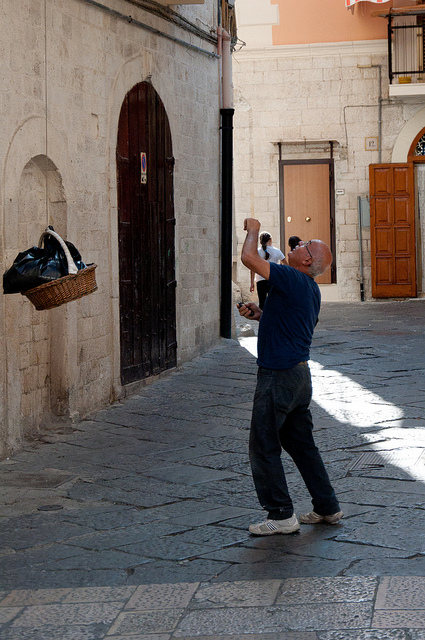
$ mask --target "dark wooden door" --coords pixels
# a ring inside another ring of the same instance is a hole
[[[117,148],[120,318],[121,359],[121,378],[124,385],[159,373],[176,365],[175,251],[174,246],[175,228],[173,188],[173,174],[174,162],[170,129],[164,106],[154,88],[148,83],[137,84],[126,96],[120,112]]]
[[[413,297],[417,296],[416,269],[415,208],[413,163],[391,164],[370,165],[371,254],[372,296],[380,298],[399,297]]]

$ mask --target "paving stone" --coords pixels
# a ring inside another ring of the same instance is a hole
[[[37,605],[26,607],[20,615],[12,623],[12,628],[20,627],[26,627],[39,628],[50,624],[55,625],[59,619],[61,626],[98,623],[105,624],[111,624],[118,615],[122,607],[121,603],[83,603],[79,604],[65,604]]]
[[[135,588],[134,586],[123,586],[121,587],[102,587],[80,588],[69,590],[69,593],[65,595],[62,602],[67,603],[92,602],[126,602],[134,594]]]
[[[101,482],[106,480],[119,478],[127,475],[127,471],[120,469],[115,469],[98,465],[85,465],[78,474],[80,480],[87,482]],[[140,466],[142,471],[149,466],[148,459],[146,458],[141,462]]]
[[[317,635],[317,640],[414,640],[414,637],[409,632],[400,629],[384,630],[357,630],[353,631],[347,630],[340,631],[320,632]]]
[[[44,524],[33,529],[21,529],[18,534],[12,538],[10,534],[0,534],[0,547],[6,547],[10,545],[17,550],[33,547],[38,544],[46,544],[52,542],[56,542],[63,541],[76,536],[91,532],[89,527],[80,526],[76,524],[64,523],[53,525]]]
[[[386,559],[379,559],[359,560],[358,562],[352,563],[344,570],[344,575],[349,576],[363,575],[364,576],[399,576],[403,577],[408,576],[421,576],[425,575],[425,557],[409,557],[401,560],[395,558],[390,560]]]
[[[227,478],[219,481],[215,483],[215,489],[218,491],[225,492],[229,494],[233,493],[238,495],[242,494],[246,494],[253,495],[253,485],[252,476],[240,475],[231,479]]]
[[[149,476],[161,479],[173,478],[173,482],[191,485],[195,485],[199,483],[205,483],[230,478],[236,477],[235,473],[228,471],[219,471],[212,469],[207,469],[196,467],[192,465],[184,465],[175,464],[147,472]]]
[[[207,635],[186,637],[185,640],[317,640],[317,636],[315,632],[292,631],[283,631],[281,632],[273,633],[249,634],[215,635]]]
[[[12,627],[2,630],[2,640],[104,640],[108,625],[101,624],[79,625],[71,625],[73,626],[51,625],[45,625],[39,628],[23,627]]]
[[[121,432],[115,435],[111,433],[108,433],[105,429],[102,433],[99,429],[96,430],[93,428],[84,435],[73,436],[68,442],[70,444],[75,444],[81,447],[96,450],[109,447],[130,447],[135,438],[130,439],[129,434]]]
[[[0,522],[0,534],[8,534],[15,535],[25,529],[36,529],[45,525],[54,526],[61,526],[63,522],[66,522],[66,518],[73,511],[43,512],[38,512],[22,515],[20,515],[15,517],[5,518]]]
[[[137,475],[124,475],[126,476],[103,480],[96,483],[102,487],[107,487],[128,492],[135,491],[141,491],[146,495],[170,495],[170,487],[174,490],[178,490],[178,485],[176,485],[169,480],[165,481],[160,481],[152,478],[148,478]]]
[[[171,636],[170,634],[151,634],[147,635],[138,633],[139,634],[132,634],[131,636],[125,635],[127,636],[118,636],[114,635],[112,636],[108,635],[106,640],[170,640]]]
[[[244,531],[248,530],[249,525],[260,520],[263,515],[263,520],[266,516],[265,513],[259,513],[258,507],[258,503],[253,505],[256,508],[246,509],[247,513],[246,515],[241,516],[230,519],[225,522],[226,526],[244,530]]]
[[[237,465],[233,466],[231,469],[236,473],[250,477],[252,477],[251,470],[249,463],[243,463],[245,464]]]
[[[201,555],[207,552],[211,547],[204,543],[197,544],[180,541],[172,536],[168,536],[158,539],[150,539],[142,542],[121,546],[120,550],[124,552],[123,556],[130,555],[130,557],[135,555],[144,558],[149,558],[164,559],[180,561]],[[132,563],[135,564],[142,564],[140,563]]]
[[[222,438],[234,438],[245,443],[249,430],[249,424],[236,418],[220,418],[219,423],[215,419],[204,414],[194,416],[194,421],[185,422],[185,429],[188,435],[192,434],[192,438],[196,437],[201,438],[204,444],[208,445],[209,439],[218,440]],[[215,450],[215,446],[211,447]]]
[[[352,434],[338,434],[334,432],[332,433],[324,433],[318,434],[316,439],[318,448],[324,452],[333,451],[337,449],[357,447],[365,443],[363,435],[357,432]],[[314,412],[313,414],[313,422],[314,420]]]
[[[187,446],[187,435],[185,435],[184,442],[177,448],[170,449],[159,453],[155,456],[156,460],[175,462],[181,462],[189,459],[193,464],[199,459],[207,455],[214,455],[208,445],[203,443],[203,442],[196,446]]]
[[[296,555],[308,557],[312,556],[324,559],[354,561],[354,560],[404,558],[409,558],[412,552],[371,545],[363,541],[358,544],[349,542],[345,543],[340,541],[336,544],[334,539],[328,540],[321,540],[316,542],[311,539],[304,544],[299,544],[290,552]]]
[[[95,417],[96,422],[108,423],[131,428],[141,427],[144,432],[155,434],[155,426],[162,426],[165,422],[163,415],[155,414],[152,410],[149,414],[149,403],[144,399],[143,405],[144,409],[140,407],[140,399],[138,405],[140,413],[130,411],[131,407],[136,405],[134,400],[133,405],[126,401],[125,408],[121,408],[112,407],[103,411],[98,412]],[[161,435],[157,431],[154,441],[160,442]],[[169,436],[172,437],[172,430],[168,428]],[[110,431],[110,427],[105,427]],[[162,433],[167,433],[167,431],[162,431]],[[143,432],[139,431],[140,436]],[[147,417],[150,420],[147,422]],[[165,442],[169,441],[168,438]]]
[[[171,501],[170,497],[157,493],[150,495],[139,490],[127,491],[109,487],[90,482],[85,482],[79,481],[68,490],[68,497],[74,500],[80,500],[88,502],[96,501],[108,501],[112,503],[120,503],[130,505],[146,507],[159,506],[167,503]]]
[[[235,520],[239,520],[240,514],[247,514],[246,517],[251,513],[251,510],[234,507],[224,506],[206,510],[201,509],[194,514],[177,517],[172,519],[173,524],[183,524],[189,526],[198,526],[224,522],[226,526],[232,527]]]
[[[113,477],[117,475],[117,473],[123,473],[121,469],[116,470],[96,463],[89,458],[81,461],[77,456],[73,458],[59,459],[54,460],[55,467],[74,475],[74,476],[86,481],[93,481],[98,478]],[[51,461],[41,459],[37,465],[42,469],[50,464]],[[31,460],[28,464],[33,464]]]
[[[6,606],[2,605],[0,609],[0,624],[4,624],[11,621],[12,620],[20,613],[21,609],[21,607]]]
[[[73,570],[88,570],[93,569],[95,570],[116,568],[125,569],[149,562],[150,558],[145,555],[121,551],[108,550],[102,551],[86,552],[58,561],[47,562],[41,566],[47,571],[60,569],[62,571],[70,569]]]
[[[425,629],[425,609],[420,610],[420,609],[415,610],[409,609],[403,610],[399,609],[395,611],[375,611],[372,622],[372,627],[377,628],[396,628]]]
[[[254,495],[252,491],[248,493],[244,494],[239,494],[235,493],[231,494],[227,493],[224,489],[221,491],[215,491],[213,488],[209,497],[213,496],[216,502],[220,502],[224,505],[228,505],[238,507],[242,507],[246,508],[250,510],[258,509],[258,500]],[[204,499],[207,499],[206,495]],[[256,519],[258,520],[258,516]]]
[[[376,598],[376,609],[388,610],[425,609],[425,577],[418,576],[412,577],[385,577],[381,579]]]
[[[190,604],[191,609],[226,607],[236,607],[269,606],[274,604],[280,585],[280,580],[263,580],[258,582],[250,581],[240,581],[210,584],[202,584],[196,592]]]
[[[201,558],[225,562],[232,564],[253,564],[259,562],[265,563],[268,562],[275,562],[281,560],[289,554],[285,551],[281,550],[265,550],[253,548],[248,548],[243,545],[238,545],[236,548],[233,546],[227,548],[215,550],[200,556]]]
[[[0,557],[0,582],[2,586],[6,583],[6,579],[9,575],[11,571],[28,570],[29,567],[36,567],[49,561],[60,561],[67,558],[81,554],[81,550],[70,546],[58,544],[48,544],[39,548],[27,549],[16,552],[11,552]]]
[[[207,500],[211,500],[216,494],[221,495],[214,488],[214,482],[209,482],[205,483],[201,483],[196,485],[186,485],[182,484],[178,485],[173,484],[169,486],[169,498],[165,501],[164,499],[164,504],[169,504],[172,502],[187,500],[192,499],[196,499],[203,502]]]
[[[39,604],[50,604],[62,602],[62,600],[72,591],[69,589],[40,589],[36,590],[15,590],[8,594],[0,603],[0,607],[5,607],[18,606],[20,607]]]
[[[127,610],[135,610],[140,611],[164,609],[179,609],[187,607],[192,597],[200,583],[156,584],[139,586],[128,602],[125,608]]]
[[[275,604],[307,604],[321,602],[365,602],[374,600],[376,590],[378,583],[378,579],[369,577],[349,578],[342,577],[326,578],[319,578],[311,577],[307,579],[297,578],[287,579],[283,582]]]
[[[92,460],[91,464],[97,464],[100,466],[105,466],[111,469],[120,470],[128,472],[140,473],[144,468],[149,469],[155,466],[154,462],[148,459],[144,458],[142,454],[138,455],[133,455],[129,454],[123,455],[116,454],[115,457],[110,451],[110,460],[103,459],[101,455],[97,456],[97,460]],[[164,448],[163,445],[157,448],[160,450]]]
[[[295,558],[288,554],[282,558],[276,561],[270,560],[253,564],[233,564],[228,568],[221,572],[218,579],[228,581],[239,580],[284,579],[289,578],[295,575],[302,577],[334,577],[346,572],[352,563],[348,561],[333,561],[325,559],[311,558]],[[346,575],[373,575],[373,572],[370,571],[363,574],[359,573],[351,573]]]
[[[54,473],[32,473],[28,472],[24,473],[20,472],[5,472],[0,474],[0,484],[5,487],[31,487],[32,489],[37,488],[56,488],[73,479],[72,474]]]
[[[247,490],[246,480],[252,482],[251,476],[245,479],[243,484],[229,480],[218,481],[210,484],[198,485],[194,488],[196,492],[196,497],[200,500],[207,502],[214,501],[221,505],[234,506],[239,508],[258,509],[258,501],[251,488]]]
[[[133,508],[109,504],[111,505],[105,505],[99,508],[87,508],[70,511],[64,515],[65,520],[79,524],[84,523],[92,529],[102,531],[128,526],[130,527],[135,524],[150,522],[150,517],[147,511]]]
[[[235,452],[224,454],[220,452],[215,454],[204,456],[199,458],[193,459],[191,463],[197,466],[203,466],[215,469],[230,469],[236,465],[245,464],[250,464],[247,460],[247,454],[233,453]]]
[[[224,424],[230,424],[237,426],[248,428],[251,420],[251,412],[248,410],[239,410],[237,412],[233,406],[217,405],[205,407],[197,411],[198,415],[214,416],[216,418],[221,421],[224,420]]]
[[[204,610],[200,611],[191,611],[185,614],[174,633],[175,637],[185,637],[208,632],[211,635],[230,635],[236,633],[263,633],[287,630],[300,630],[305,631],[337,628],[356,629],[369,628],[372,614],[372,605],[368,603],[349,603],[323,604],[311,604],[306,611],[305,606],[272,607],[260,608],[248,607]]]
[[[4,573],[1,578],[5,588],[11,589],[39,589],[41,585],[45,588],[52,589],[62,588],[108,586],[120,586],[128,584],[129,570],[132,572],[134,568],[99,569],[88,568],[82,569],[61,569],[60,565],[55,569],[46,570],[45,565],[36,565],[38,566],[9,570]]]
[[[349,473],[350,477],[355,477],[355,476],[367,478],[385,479],[392,480],[408,480],[413,481],[411,474],[403,469],[396,467],[385,467],[381,469],[376,469],[368,471],[354,472]]]
[[[184,532],[172,536],[172,542],[185,542],[196,545],[205,545],[209,547],[219,548],[229,545],[243,542],[251,537],[248,531],[244,531],[224,526],[206,525]]]
[[[225,376],[219,377],[214,373],[208,377],[208,382],[204,382],[207,384],[209,389],[213,388],[220,389],[224,387],[225,389],[230,390],[234,389],[236,391],[242,387],[238,382],[237,378],[235,378],[233,384],[231,380]],[[249,373],[246,377],[245,381],[250,387],[252,384],[252,377]]]
[[[139,567],[135,567],[134,574],[127,576],[126,580],[126,584],[133,584],[137,585],[144,584],[168,583],[191,582],[203,582],[213,580],[230,566],[230,563],[214,561],[202,558],[198,558],[193,560],[173,561],[156,561]]]
[[[315,542],[323,541],[328,543],[332,542],[335,535],[337,527],[328,525],[313,526],[303,525],[300,531],[289,535],[259,536],[250,535],[250,539],[243,543],[245,547],[265,550],[267,549],[277,553],[281,551],[292,553],[298,549]]]
[[[151,522],[158,520],[170,519],[191,514],[195,514],[204,509],[205,505],[204,501],[192,500],[186,500],[169,504],[159,507],[146,509],[145,511],[141,512],[146,518],[150,517],[147,521]],[[221,508],[222,504],[209,500],[209,508]]]
[[[423,498],[419,493],[415,492],[407,493],[398,491],[396,486],[388,486],[388,490],[384,492],[380,492],[378,487],[376,491],[370,490],[353,490],[341,491],[339,485],[339,481],[334,483],[336,493],[343,502],[350,502],[356,505],[360,505],[380,507],[390,507],[395,506],[403,508],[419,509],[423,507]],[[394,479],[394,484],[398,481]]]
[[[381,527],[373,525],[364,525],[353,530],[349,531],[338,532],[334,539],[347,542],[355,542],[383,547],[408,551],[416,553],[425,553],[425,530],[419,522],[416,526],[407,525],[402,522],[396,522],[392,524],[386,523],[385,527]]]
[[[85,549],[100,550],[119,548],[126,545],[143,541],[152,537],[157,538],[167,535],[187,531],[187,526],[166,522],[158,522],[154,523],[135,525],[107,531],[92,533],[69,540],[67,544]]]
[[[247,433],[242,433],[242,440],[229,436],[225,436],[221,438],[217,439],[215,437],[211,437],[208,441],[209,445],[213,449],[223,452],[239,453],[243,455],[248,455],[248,437]]]
[[[166,428],[157,429],[149,427],[146,416],[140,417],[136,415],[141,425],[134,427],[134,418],[135,414],[129,414],[134,417],[131,425],[116,424],[107,422],[103,425],[110,437],[124,437],[144,441],[160,442],[167,445],[176,447],[186,445],[186,435],[183,431],[170,430]],[[162,451],[157,454],[161,455]]]
[[[167,609],[165,610],[159,610],[124,612],[119,615],[109,631],[110,635],[127,635],[136,634],[141,632],[154,634],[169,633],[173,632],[180,618],[185,609]]]

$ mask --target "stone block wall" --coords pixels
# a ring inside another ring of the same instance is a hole
[[[0,263],[4,272],[19,252],[38,242],[39,234],[49,222],[61,235],[76,245],[87,263],[96,262],[98,291],[80,300],[51,311],[35,311],[23,296],[0,296],[0,315],[4,329],[0,342],[0,456],[19,447],[23,437],[60,415],[77,419],[123,395],[120,378],[117,193],[115,156],[119,113],[126,94],[137,82],[150,81],[164,104],[170,124],[175,161],[174,198],[176,225],[177,330],[178,362],[184,362],[200,353],[219,338],[219,133],[220,85],[218,60],[137,26],[83,0],[27,0],[16,3],[3,3],[0,12],[2,23],[0,85],[0,106],[2,121],[0,132]],[[104,5],[175,38],[185,40],[214,55],[215,46],[124,0],[105,0]],[[217,2],[206,0],[204,4],[181,7],[182,16],[212,31],[217,25]]]

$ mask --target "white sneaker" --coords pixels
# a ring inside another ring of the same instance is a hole
[[[290,518],[282,520],[272,520],[268,519],[264,522],[252,525],[249,526],[249,532],[255,535],[261,536],[279,534],[289,534],[297,531],[300,529],[300,525],[295,514],[293,514]]]
[[[305,524],[314,524],[318,523],[323,522],[334,525],[340,521],[344,514],[342,511],[340,511],[334,514],[326,515],[320,515],[313,511],[312,511],[304,515],[300,516],[300,523]]]

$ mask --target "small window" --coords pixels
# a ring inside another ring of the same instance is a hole
[[[416,146],[414,153],[415,156],[425,156],[425,133],[419,140]]]

